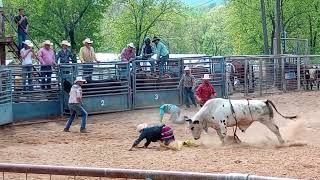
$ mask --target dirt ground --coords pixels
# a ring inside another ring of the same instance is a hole
[[[287,143],[283,146],[279,146],[275,136],[265,127],[258,123],[254,123],[245,134],[239,132],[239,137],[244,143],[240,145],[221,146],[215,131],[211,128],[208,135],[204,135],[196,142],[201,146],[190,148],[185,147],[180,151],[160,151],[157,143],[152,143],[149,149],[137,149],[133,151],[127,151],[138,136],[134,129],[136,125],[143,122],[155,123],[159,120],[158,109],[141,110],[101,115],[89,116],[88,123],[89,134],[79,134],[79,120],[72,126],[71,133],[62,132],[66,117],[59,118],[54,122],[27,125],[11,126],[0,128],[0,163],[19,163],[53,165],[62,165],[96,167],[127,168],[161,170],[188,171],[218,173],[245,173],[258,175],[310,179],[320,179],[320,110],[320,92],[308,92],[277,95],[266,97],[275,103],[280,112],[289,115],[298,114],[299,118],[295,121],[288,120],[275,116],[276,123],[280,126],[281,132]],[[181,140],[193,139],[187,128],[186,125],[172,125],[175,131],[176,139]],[[192,116],[198,109],[183,111],[184,115]]]

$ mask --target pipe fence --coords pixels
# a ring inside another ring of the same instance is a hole
[[[232,173],[228,174],[201,173],[193,172],[164,171],[156,170],[149,170],[127,169],[105,168],[74,167],[66,166],[58,166],[38,165],[18,164],[14,164],[0,163],[0,172],[2,172],[2,180],[8,180],[6,173],[21,173],[23,178],[27,180],[32,174],[41,174],[43,179],[53,180],[55,175],[65,176],[69,176],[69,179],[85,179],[91,177],[96,177],[100,179],[107,178],[116,179],[114,178],[131,179],[137,179],[160,180],[186,180],[184,179],[193,180],[294,180],[287,178],[278,178],[274,177],[258,176],[247,174]],[[13,177],[17,179],[17,176]],[[42,175],[47,175],[46,177]]]

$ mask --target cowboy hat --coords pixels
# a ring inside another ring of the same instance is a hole
[[[133,48],[135,48],[134,44],[132,43],[130,43],[126,46]]]
[[[88,43],[88,44],[92,44],[94,42],[89,39],[91,38],[86,38],[83,42],[83,44]]]
[[[76,81],[75,79],[74,83],[81,82],[86,82],[86,80],[79,76],[80,77],[76,77]]]
[[[51,40],[47,40],[43,42],[43,45],[48,45],[52,46],[54,44],[49,41]]]
[[[184,68],[185,71],[189,71],[190,69],[188,66]]]
[[[139,132],[148,126],[148,124],[144,123],[137,125],[136,129],[137,131],[138,132]]]
[[[162,40],[156,36],[155,35],[152,41],[153,42],[157,41],[158,40]]]
[[[71,46],[71,45],[67,40],[63,40],[61,43],[61,45]]]
[[[201,79],[206,80],[210,80],[211,78],[210,79],[210,74],[204,74],[204,77]]]
[[[23,43],[29,47],[32,48],[34,46],[32,42],[29,40],[25,40]]]

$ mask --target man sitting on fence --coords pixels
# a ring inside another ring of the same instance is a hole
[[[177,143],[175,143],[175,139],[174,135],[173,130],[172,128],[164,124],[161,124],[148,127],[148,124],[144,123],[143,124],[139,124],[137,127],[137,132],[141,133],[140,134],[139,138],[135,141],[129,151],[132,151],[142,140],[146,139],[146,143],[144,144],[144,148],[147,148],[151,142],[158,142],[159,140],[160,146],[161,147],[163,147],[174,150],[178,150],[177,145]]]
[[[156,60],[152,59],[152,57],[156,52],[155,47],[151,45],[151,41],[149,37],[147,37],[144,41],[144,45],[142,46],[141,53],[141,58],[144,60],[149,60],[150,65],[151,65],[150,69],[151,73],[154,73],[155,72],[154,68],[155,70],[155,61]]]
[[[160,106],[160,122],[162,122],[165,112],[166,113],[171,115],[169,120],[170,122],[179,124],[184,123],[184,121],[181,117],[180,115],[181,111],[179,107],[175,105],[171,104],[162,104],[164,105]]]
[[[205,73],[204,78],[201,79],[203,80],[202,84],[200,84],[196,91],[196,97],[201,107],[209,100],[217,96],[217,94],[214,88],[211,84],[209,80],[210,80],[210,75]]]
[[[168,49],[162,41],[161,43],[161,39],[155,36],[152,41],[155,45],[156,50],[157,52],[157,56],[156,60],[158,65],[159,65],[159,70],[160,72],[159,75],[161,79],[165,72],[165,65],[167,62],[169,58],[169,51]]]
[[[24,43],[25,46],[20,52],[22,60],[22,65],[23,87],[24,85],[23,90],[26,91],[28,90],[33,91],[32,79],[33,63],[33,58],[35,57],[35,53],[33,49],[33,45],[34,46],[32,42],[28,40],[27,39]],[[28,82],[28,85],[25,84]]]
[[[71,89],[70,94],[69,101],[70,117],[65,126],[64,131],[65,132],[69,132],[70,127],[76,116],[81,114],[82,116],[80,132],[82,133],[86,133],[86,123],[88,114],[83,107],[82,94],[82,90],[81,86],[87,81],[81,78],[83,77],[77,77],[75,81],[74,80],[74,84]]]
[[[48,88],[46,89],[51,89],[51,84],[52,66],[55,65],[56,65],[55,58],[55,54],[53,50],[52,48],[51,50],[51,46],[53,46],[53,42],[52,44],[49,40],[45,40],[47,41],[43,42],[43,47],[39,50],[38,54],[38,58],[42,66],[41,67],[42,86],[40,87],[43,89]]]

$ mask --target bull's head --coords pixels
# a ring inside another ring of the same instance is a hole
[[[201,133],[203,128],[201,126],[199,120],[193,120],[185,116],[185,121],[189,123],[189,128],[191,131],[194,139],[196,140],[200,139]]]

